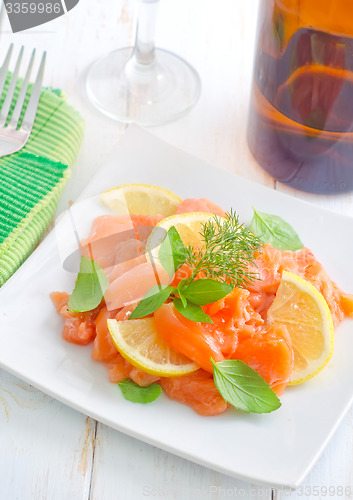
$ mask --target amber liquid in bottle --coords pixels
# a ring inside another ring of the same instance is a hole
[[[315,193],[339,193],[353,190],[353,38],[342,33],[350,30],[353,37],[353,3],[342,0],[262,0],[259,23],[259,36],[254,69],[254,75],[248,131],[249,147],[260,164],[276,179],[298,189]],[[346,26],[339,20],[343,15]],[[338,9],[340,2],[345,9]],[[300,26],[311,21],[312,25]],[[309,16],[317,16],[316,21]],[[341,33],[332,32],[333,28]]]

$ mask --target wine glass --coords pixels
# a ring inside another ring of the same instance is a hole
[[[139,9],[135,42],[134,47],[121,48],[106,55],[94,62],[88,72],[86,82],[86,88],[89,99],[96,108],[107,116],[123,123],[134,123],[144,126],[159,125],[176,119],[182,116],[194,106],[200,96],[201,84],[198,74],[187,62],[178,56],[166,50],[155,48],[154,39],[156,17],[159,0],[139,0]]]

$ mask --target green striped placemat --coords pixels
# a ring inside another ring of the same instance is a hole
[[[84,134],[84,122],[79,113],[66,102],[65,97],[61,91],[52,89],[43,89],[41,96],[35,121],[30,138],[24,148],[17,153],[0,159],[0,287],[16,271],[33,250],[47,228],[53,217],[62,190],[77,156]]]

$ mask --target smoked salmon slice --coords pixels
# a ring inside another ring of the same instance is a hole
[[[95,325],[95,320],[99,312],[100,306],[92,311],[80,313],[74,313],[67,308],[69,296],[66,292],[54,292],[49,295],[57,311],[64,320],[64,325],[62,335],[66,341],[80,345],[87,345],[92,341],[96,334]]]
[[[218,415],[226,411],[230,405],[221,397],[215,385],[211,374],[203,370],[198,371],[188,375],[177,377],[161,378],[161,386],[169,398],[189,406],[200,415],[207,416],[213,416]]]
[[[172,303],[167,304],[163,304],[154,314],[156,330],[158,334],[166,344],[174,350],[184,355],[206,370],[212,373],[213,369],[211,361],[211,357],[216,361],[220,361],[224,360],[220,347],[215,339],[210,332],[203,328],[202,324],[189,320],[184,317],[177,311]]]
[[[185,199],[176,209],[176,214],[188,213],[195,212],[205,212],[214,214],[223,217],[225,216],[225,211],[219,206],[209,200],[205,198],[197,199],[191,198],[189,199]]]

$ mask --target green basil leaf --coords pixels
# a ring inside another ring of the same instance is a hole
[[[157,399],[162,392],[162,387],[158,384],[154,383],[146,387],[141,387],[134,382],[130,379],[126,379],[118,383],[118,384],[125,399],[135,403],[140,403],[144,404],[149,403]]]
[[[216,302],[221,299],[232,291],[234,287],[230,284],[210,279],[199,279],[194,281],[193,281],[188,285],[182,288],[182,293],[188,300],[194,304],[199,305],[204,305]]]
[[[130,320],[147,316],[151,314],[161,306],[175,289],[170,286],[154,286],[148,291],[144,297],[139,303],[129,317]]]
[[[285,220],[278,216],[264,213],[257,211],[253,207],[254,215],[249,228],[253,234],[265,243],[270,243],[279,250],[290,250],[294,251],[302,248],[303,244],[294,230]]]
[[[77,277],[75,287],[68,301],[68,309],[74,312],[83,312],[95,309],[100,303],[109,284],[109,282],[102,268],[95,262],[88,257],[82,256],[80,264],[80,270]]]
[[[166,236],[160,246],[158,257],[161,264],[165,269],[171,277],[185,262],[186,260],[186,249],[178,232],[173,225],[168,231]]]
[[[229,360],[218,362],[212,360],[214,381],[217,388],[224,399],[236,408],[245,412],[262,413],[269,413],[279,408],[281,403],[277,396],[270,386],[258,373],[243,362],[239,360]]]
[[[178,290],[177,289],[178,293],[178,294],[184,308],[187,307],[187,300],[185,296],[183,294],[179,288]]]
[[[178,312],[191,321],[207,323],[213,323],[212,318],[204,312],[200,306],[192,304],[193,303],[188,302],[185,308],[180,298],[173,298],[173,302],[175,307],[178,311]]]

